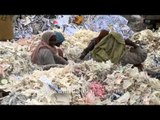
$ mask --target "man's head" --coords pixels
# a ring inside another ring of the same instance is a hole
[[[60,46],[65,39],[63,35],[59,32],[45,32],[42,36],[42,41],[43,41],[50,45],[51,46],[55,46],[53,45]]]

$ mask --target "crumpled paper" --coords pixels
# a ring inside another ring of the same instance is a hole
[[[92,18],[92,21],[88,22],[85,24],[87,27],[89,29],[96,32],[100,32],[103,29],[110,31],[112,28],[113,30],[114,31],[119,33],[124,37],[122,38],[126,39],[132,36],[134,32],[127,26],[128,22],[128,20],[123,17],[119,15],[97,15],[96,17]]]
[[[104,29],[108,30],[112,28],[113,28],[113,30],[121,34],[125,39],[130,37],[134,32],[127,26],[128,20],[123,17],[119,15],[84,15],[84,23],[81,25],[77,25],[73,23],[72,22],[74,18],[77,15],[55,15],[56,19],[52,18],[49,19],[48,16],[46,19],[45,15],[27,15],[29,16],[25,16],[22,18],[17,17],[15,24],[14,30],[15,38],[16,39],[28,38],[29,40],[34,35],[40,34],[42,32],[48,30],[52,30],[56,28],[62,29],[65,34],[70,35],[70,36],[75,34],[77,32],[82,29],[91,30],[96,32],[100,32],[100,30]]]
[[[15,39],[19,39],[28,38],[28,39],[32,38],[32,36],[40,33],[47,30],[51,30],[55,27],[54,26],[52,22],[52,18],[51,20],[44,17],[44,15],[29,15],[27,16],[26,16],[20,19],[21,18],[17,17],[14,27],[14,29]]]

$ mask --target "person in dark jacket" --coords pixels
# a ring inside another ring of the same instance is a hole
[[[118,33],[113,32],[109,33],[109,31],[105,30],[101,30],[99,36],[91,40],[91,41],[87,47],[85,48],[81,54],[80,58],[81,60],[85,59],[92,58],[97,61],[102,61],[111,60],[112,63],[121,63],[123,66],[129,64],[133,64],[133,67],[137,67],[141,72],[143,70],[143,66],[141,63],[145,61],[147,57],[147,52],[139,46],[137,45],[129,39],[124,40],[120,34]],[[131,48],[132,49],[128,49],[126,45],[130,46]],[[102,59],[97,59],[98,57]],[[116,39],[113,39],[114,38]],[[102,49],[104,50],[101,50]]]

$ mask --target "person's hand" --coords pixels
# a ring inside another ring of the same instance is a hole
[[[134,47],[135,49],[139,47],[140,46],[136,45]]]
[[[130,49],[130,52],[135,52],[136,50],[139,46],[138,45],[134,45],[136,46],[132,46]]]
[[[85,55],[86,57],[86,52],[82,52],[80,58],[81,60],[84,59]]]
[[[132,68],[137,67],[139,71],[140,72],[144,70],[142,69],[144,69],[142,64],[137,64],[139,65],[133,65]]]
[[[69,60],[65,57],[62,57],[67,61]]]
[[[63,51],[59,48],[57,48],[59,56],[63,57]]]

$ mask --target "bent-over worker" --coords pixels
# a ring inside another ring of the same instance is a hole
[[[133,67],[137,67],[141,72],[143,69],[143,67],[141,63],[145,61],[147,57],[147,52],[139,46],[135,44],[135,43],[128,39],[124,40],[122,36],[119,33],[115,32],[110,32],[106,30],[101,30],[99,36],[91,40],[91,41],[88,46],[84,50],[81,54],[80,59],[83,59],[87,57],[86,55],[88,54],[88,56],[99,62],[110,60],[112,61],[110,62],[117,64],[117,63],[121,63],[123,66],[129,64],[133,64]],[[128,49],[126,45],[128,45],[132,47],[131,49]],[[90,54],[87,53],[91,52],[90,53]]]
[[[42,36],[41,42],[39,44],[35,49],[32,54],[31,57],[32,63],[40,65],[57,64],[61,64],[63,65],[68,64],[67,59],[63,57],[63,53],[61,49],[56,47],[59,47],[65,39],[63,35],[59,32],[55,32],[57,31],[53,32],[45,32]]]

